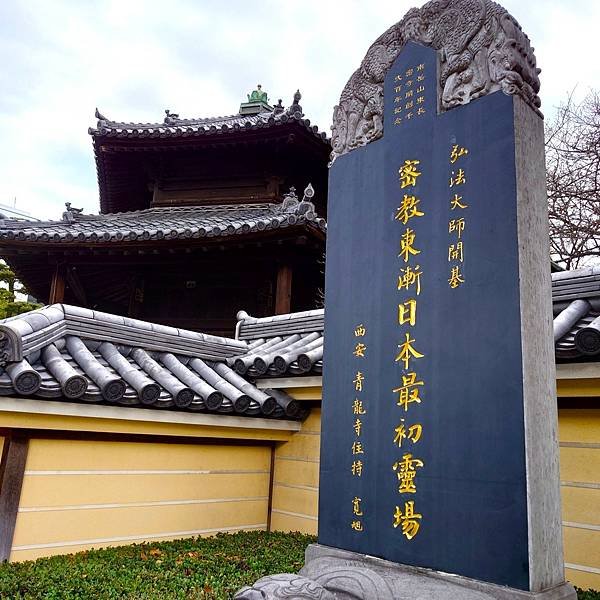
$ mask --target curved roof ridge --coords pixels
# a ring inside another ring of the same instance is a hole
[[[250,130],[267,126],[278,126],[284,123],[296,122],[302,125],[317,137],[325,142],[330,143],[327,133],[323,132],[300,112],[290,112],[277,113],[268,111],[250,115],[237,114],[223,117],[214,117],[198,119],[182,119],[169,116],[161,123],[132,123],[114,121],[104,118],[99,118],[96,127],[88,129],[88,133],[94,137],[168,137],[189,134],[204,134],[214,132],[220,133],[237,131]]]
[[[102,119],[98,120],[98,129],[102,126],[109,126],[117,128],[153,128],[176,127],[180,125],[195,125],[210,124],[216,122],[238,119],[242,116],[249,120],[263,115],[272,115],[269,112],[252,115],[243,115],[237,114],[211,117],[189,118],[175,118],[169,117],[168,122],[125,122],[115,121],[108,119]]]
[[[246,311],[240,311],[237,315],[236,338],[243,340],[255,340],[261,338],[270,338],[278,336],[287,336],[295,334],[308,334],[324,331],[324,308],[258,318],[250,316]]]
[[[37,350],[42,336],[47,344],[68,334],[96,340],[109,340],[116,343],[131,345],[137,341],[146,349],[167,351],[193,355],[211,359],[221,359],[246,349],[247,343],[235,339],[196,332],[132,318],[66,304],[53,304],[0,321],[0,332],[15,335],[21,345],[23,356]]]

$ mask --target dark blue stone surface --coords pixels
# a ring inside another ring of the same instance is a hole
[[[513,98],[498,92],[442,114],[436,114],[436,53],[412,43],[405,48],[388,74],[385,85],[385,137],[337,159],[330,171],[326,282],[326,333],[318,542],[407,564],[421,566],[528,590],[527,516],[518,271],[513,110]],[[393,124],[398,73],[425,64],[424,114]],[[392,390],[402,384],[403,364],[394,360],[407,331],[424,357],[411,360],[410,367],[425,384],[420,388],[421,403],[411,403],[405,413]],[[422,271],[420,295],[397,289],[398,275],[406,265],[399,255],[401,236],[408,226],[415,232],[415,248],[421,251],[408,262]],[[462,275],[466,281],[454,290],[449,285],[452,262],[448,262],[448,245],[457,242],[455,233],[448,233],[448,220],[464,216]],[[416,493],[400,494],[393,466],[407,451],[424,463],[415,476]],[[409,500],[422,517],[417,535],[410,540],[393,526],[396,505],[403,509]],[[403,224],[394,217],[405,192],[420,197],[419,209],[426,213]],[[401,450],[394,443],[394,431],[404,417],[406,426],[419,422],[424,430],[417,444],[404,440]],[[420,160],[416,187],[401,190],[397,170],[405,160]],[[398,325],[398,303],[417,298],[416,326]],[[354,431],[353,400],[364,400],[363,431],[358,439]],[[464,168],[466,183],[449,188],[450,172]],[[469,209],[450,211],[450,200],[457,190]],[[453,144],[468,148],[468,154],[449,164]],[[358,369],[365,375],[363,391],[357,393],[353,381]],[[363,459],[362,477],[351,474],[352,459]],[[353,355],[356,343],[362,341],[367,347],[364,359]],[[354,337],[354,327],[362,322],[368,331],[363,339]],[[353,497],[361,497],[362,517],[353,515]],[[365,454],[352,456],[352,443],[359,439]],[[363,531],[352,530],[352,521],[360,520]]]

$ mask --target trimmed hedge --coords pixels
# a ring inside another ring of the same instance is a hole
[[[578,600],[600,600],[600,591],[590,590],[585,591],[581,589],[576,587]]]
[[[230,599],[239,588],[269,574],[298,571],[304,564],[304,549],[316,539],[307,535],[259,532],[244,532],[233,534],[222,534],[209,538],[193,538],[168,542],[124,546],[40,559],[33,561],[0,565],[0,598],[15,600],[106,600],[110,599],[161,600],[221,600]]]
[[[296,572],[304,565],[304,548],[316,538],[296,533],[292,534],[257,532],[245,532],[233,534],[222,534],[209,538],[193,538],[169,542],[124,546],[40,559],[33,561],[0,565],[0,598],[15,600],[124,600],[223,600],[230,599],[239,588],[252,583],[262,576],[282,572]],[[578,590],[578,600],[600,600],[600,592]]]

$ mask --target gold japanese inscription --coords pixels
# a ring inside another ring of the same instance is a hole
[[[362,421],[358,418],[356,418],[353,427],[356,437],[360,437],[362,430]]]
[[[400,240],[400,251],[397,257],[402,257],[405,263],[408,262],[411,256],[420,254],[421,251],[416,249],[414,245],[416,237],[414,230],[407,228],[403,234]]]
[[[455,219],[451,219],[448,224],[448,233],[456,233],[459,240],[460,240],[466,224],[464,217]]]
[[[357,398],[356,398],[353,403],[353,414],[356,415],[362,415],[366,414],[366,410],[363,405],[363,401]]]
[[[398,172],[399,174],[400,187],[403,188],[415,186],[418,178],[422,173],[416,169],[420,162],[419,160],[405,160],[403,165],[401,165]]]
[[[465,171],[460,167],[456,172],[454,171],[451,172],[449,187],[465,184],[466,182]]]
[[[408,290],[410,287],[415,286],[417,297],[420,293],[421,289],[421,278],[422,272],[417,264],[413,270],[410,265],[403,269],[400,269],[401,273],[398,277],[398,281],[397,290]]]
[[[408,262],[411,256],[416,256],[417,254],[421,254],[421,251],[416,249],[414,246],[416,235],[414,231],[408,226],[400,239],[400,251],[398,254],[398,256],[403,258],[405,263]]]
[[[354,356],[359,357],[365,357],[365,353],[367,346],[363,343],[358,342],[355,346],[354,353],[353,351]]]
[[[454,289],[458,287],[465,282],[464,278],[460,271],[460,266],[455,266],[451,268],[451,274],[448,280],[450,287]]]
[[[463,243],[462,241],[455,244],[451,244],[448,249],[448,261],[456,261],[463,262]]]
[[[401,221],[405,226],[411,218],[421,217],[425,214],[417,208],[421,201],[419,198],[413,195],[404,194],[403,198],[396,212],[395,219]]]
[[[461,147],[458,145],[453,145],[451,150],[450,157],[450,163],[453,164],[461,157],[467,155],[469,151],[468,150],[467,148]]]
[[[364,380],[364,376],[362,372],[361,371],[357,371],[355,378],[353,382],[355,385],[355,390],[358,391],[362,391],[362,387]]]
[[[402,375],[402,385],[395,388],[391,391],[398,394],[396,405],[403,407],[406,413],[408,410],[408,405],[412,403],[421,403],[421,399],[419,393],[420,392],[419,388],[425,385],[422,380],[418,380],[416,372],[409,372],[409,373]]]
[[[395,507],[393,526],[395,528],[401,526],[402,533],[408,540],[412,540],[417,534],[419,532],[422,515],[414,512],[414,501],[409,501],[405,503],[403,511],[399,506]]]
[[[363,468],[363,464],[362,460],[354,460],[351,467],[351,471],[353,476],[361,477],[362,476]]]
[[[400,361],[404,363],[404,368],[409,370],[410,359],[419,359],[425,356],[414,348],[413,344],[416,339],[411,338],[409,333],[405,333],[405,341],[401,344],[398,345],[399,351],[395,359],[395,363]]]
[[[353,455],[364,454],[364,450],[362,442],[356,441],[354,441],[352,445],[352,453]]]
[[[418,423],[411,425],[407,428],[405,425],[405,420],[401,419],[399,425],[395,429],[394,444],[401,448],[402,444],[405,439],[409,440],[415,445],[420,439],[422,435],[422,425]]]
[[[355,338],[356,337],[364,337],[366,334],[366,330],[365,326],[361,323],[362,324],[357,325],[354,331]]]
[[[392,468],[396,473],[398,480],[398,492],[402,494],[405,493],[416,493],[417,490],[415,482],[416,473],[417,473],[416,469],[424,466],[423,461],[414,457],[410,452],[403,455],[401,460],[394,463]]]
[[[450,201],[450,208],[451,210],[460,209],[464,209],[469,208],[467,204],[461,202],[463,198],[457,194],[455,194],[453,198]]]
[[[417,303],[416,299],[409,299],[403,303],[398,305],[398,324],[402,325],[404,324],[408,324],[412,326],[416,325],[416,315]]]

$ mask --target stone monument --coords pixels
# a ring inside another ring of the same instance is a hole
[[[513,17],[491,0],[434,0],[408,14],[376,40],[343,91],[334,115],[327,251],[324,380],[318,544],[308,547],[301,575],[275,575],[237,593],[238,600],[270,598],[331,599],[576,599],[574,589],[564,582],[558,464],[557,428],[543,134],[537,63],[529,40]]]

